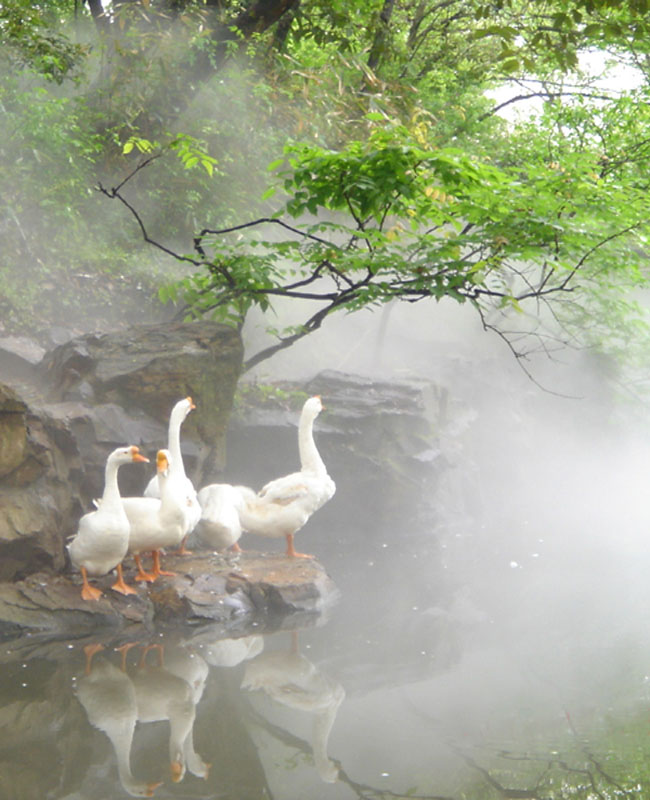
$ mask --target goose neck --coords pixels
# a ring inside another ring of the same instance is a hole
[[[298,436],[300,460],[302,469],[322,473],[326,472],[326,468],[317,448],[314,440],[313,433],[314,417],[302,415],[300,420]]]

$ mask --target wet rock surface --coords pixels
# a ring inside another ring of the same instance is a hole
[[[18,582],[0,584],[0,635],[8,637],[25,630],[35,631],[64,636],[73,633],[78,636],[105,628],[125,632],[133,626],[150,631],[166,626],[197,625],[208,622],[220,625],[224,635],[255,623],[255,627],[281,626],[283,619],[292,615],[318,615],[338,599],[338,590],[322,566],[313,559],[289,559],[282,555],[247,552],[232,557],[204,551],[187,556],[165,555],[164,568],[177,574],[160,578],[152,584],[134,583],[134,571],[125,569],[126,582],[137,589],[137,595],[124,596],[109,589],[115,576],[93,580],[93,584],[105,592],[99,601],[84,601],[80,594],[81,581],[79,575],[38,573]]]

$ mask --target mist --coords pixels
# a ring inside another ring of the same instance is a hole
[[[355,749],[360,766],[380,743],[371,739],[364,754],[350,744],[376,723],[375,702],[406,731],[397,751],[391,753],[405,781],[425,759],[439,759],[443,774],[450,742],[478,743],[553,738],[558,729],[570,737],[611,716],[632,712],[647,701],[647,666],[650,662],[650,543],[650,510],[644,501],[650,465],[650,445],[645,404],[630,400],[613,378],[612,364],[585,352],[570,350],[526,363],[537,384],[523,372],[501,340],[483,331],[470,309],[450,302],[398,306],[327,321],[322,330],[258,367],[251,377],[262,382],[284,377],[302,381],[323,368],[346,371],[384,380],[430,382],[438,399],[445,392],[445,415],[435,403],[431,411],[432,433],[447,462],[442,480],[422,500],[431,510],[429,521],[418,533],[423,553],[400,553],[400,530],[382,528],[378,536],[391,549],[396,572],[390,584],[373,585],[372,573],[361,572],[352,605],[388,591],[405,616],[384,621],[383,638],[403,641],[395,631],[418,617],[423,659],[430,658],[432,676],[383,696],[348,699],[340,713],[350,727],[339,743],[343,750]],[[442,560],[447,592],[437,603],[421,606],[416,598],[428,596],[437,557]],[[266,340],[252,324],[243,331],[248,348],[255,349]],[[363,559],[364,542],[352,541],[347,558]],[[352,512],[339,504],[336,518],[344,521]],[[336,621],[345,629],[349,607]],[[433,539],[440,545],[434,556],[428,549]],[[328,562],[336,575],[337,556]]]
[[[646,400],[625,390],[622,366],[591,351],[566,348],[549,357],[536,353],[520,365],[503,341],[485,330],[470,304],[430,300],[329,317],[320,329],[243,375],[240,382],[304,384],[322,371],[333,370],[381,380],[428,385],[431,448],[439,452],[436,480],[426,484],[420,499],[422,513],[416,530],[389,525],[371,508],[346,507],[343,488],[303,532],[342,591],[342,599],[315,628],[301,632],[306,652],[317,667],[338,677],[346,692],[329,736],[328,749],[347,771],[393,791],[418,784],[420,794],[458,791],[460,763],[467,767],[469,756],[493,757],[502,746],[520,755],[548,751],[613,720],[627,720],[647,708],[650,659],[650,504],[646,501],[650,459],[650,430]],[[106,294],[95,304],[92,287],[99,278],[82,271],[83,257],[63,268],[40,251],[35,261],[53,280],[26,271],[23,279],[35,297],[67,298],[61,312],[33,334],[49,345],[88,330],[103,332],[141,322],[170,320],[175,309],[161,307],[152,297],[157,282],[184,274],[175,262],[139,245],[115,267]],[[262,122],[243,75],[234,67],[220,81],[225,93],[209,86],[177,121],[179,130],[191,128],[198,106],[213,102],[215,115],[226,115],[233,94],[240,102],[229,131],[234,180],[264,173],[265,163],[255,161],[254,143],[236,150]],[[277,302],[271,315],[250,312],[242,332],[247,358],[273,342],[266,325],[281,328],[299,321],[302,305]],[[274,764],[286,756],[282,745],[260,744],[260,756],[278,798],[303,797],[311,766],[277,774]],[[138,234],[132,219],[93,194],[83,223],[89,230],[110,225],[131,244]],[[257,704],[275,723],[292,725],[308,739],[308,722],[298,722],[265,698]],[[163,234],[169,208],[142,207],[146,223]],[[37,212],[21,217],[20,239],[43,236]],[[366,514],[374,538],[359,538],[350,520]],[[317,784],[322,797],[349,797],[342,788]],[[123,165],[102,176],[107,185],[124,177]],[[196,219],[197,227],[219,224],[218,209],[213,219]],[[367,564],[382,558],[381,579]],[[178,238],[164,243],[181,251],[187,246]],[[327,413],[316,426],[316,439],[327,426]],[[221,480],[234,480],[227,462]]]

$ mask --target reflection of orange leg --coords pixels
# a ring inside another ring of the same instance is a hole
[[[138,571],[135,578],[136,581],[146,581],[151,582],[155,581],[156,577],[155,575],[146,572],[143,568],[139,554],[134,554],[134,558]]]
[[[294,546],[294,534],[286,534],[287,548],[286,556],[291,557],[314,558],[314,555],[306,554],[295,551]]]
[[[159,663],[158,665],[161,669],[163,666],[163,645],[159,643],[154,644],[146,645],[143,650],[138,666],[141,668],[146,665],[146,657],[149,652],[154,649],[158,651],[158,659]]]
[[[187,536],[184,536],[179,547],[175,552],[175,555],[191,555],[193,551],[186,549],[186,542]]]
[[[117,565],[117,572],[118,576],[117,581],[110,587],[115,591],[119,592],[125,595],[137,594],[136,590],[130,586],[127,585],[124,581],[122,569],[122,565],[121,563]]]
[[[95,654],[103,650],[104,646],[98,643],[93,644],[89,644],[84,647],[84,651],[86,659],[85,672],[86,675],[89,675],[91,671],[92,659]]]
[[[160,566],[160,552],[161,551],[157,550],[152,551],[153,565],[152,575],[156,578],[160,576],[173,576],[177,574],[176,572],[162,570]]]
[[[298,631],[293,630],[295,631],[291,631],[291,640],[290,651],[292,654],[299,655],[299,648]]]
[[[128,651],[133,647],[138,645],[138,642],[128,642],[123,645],[114,649],[121,654],[121,663],[120,667],[123,672],[126,672],[126,659]]]
[[[81,595],[82,599],[87,600],[98,600],[102,596],[102,592],[88,583],[87,571],[85,567],[81,567],[81,572],[83,580]]]

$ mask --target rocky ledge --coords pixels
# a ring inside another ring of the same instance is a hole
[[[29,630],[64,636],[73,632],[76,636],[105,627],[124,629],[132,625],[155,629],[183,624],[219,623],[225,634],[238,631],[255,624],[270,630],[284,627],[282,621],[293,616],[318,615],[336,601],[339,591],[322,566],[313,559],[290,559],[285,556],[249,551],[236,555],[201,552],[186,556],[166,555],[163,568],[177,574],[160,578],[152,584],[135,584],[133,571],[125,570],[125,580],[137,589],[137,595],[124,596],[109,589],[115,578],[109,575],[92,581],[105,593],[99,601],[84,601],[80,595],[79,575],[35,573],[19,583],[0,583],[0,636],[7,638]]]

